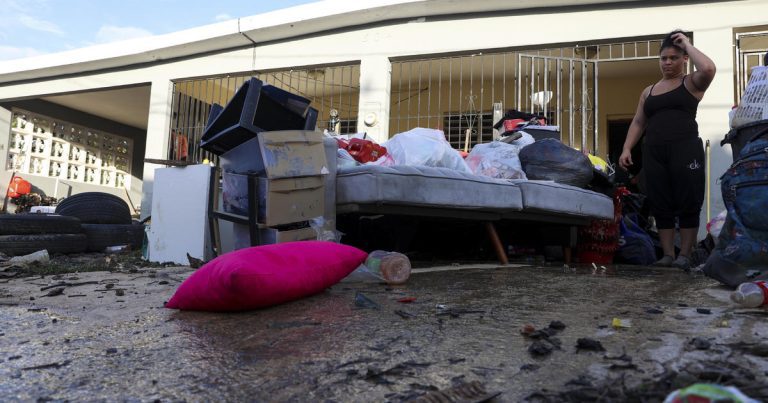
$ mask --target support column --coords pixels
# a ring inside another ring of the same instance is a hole
[[[706,181],[709,188],[709,198],[705,200],[700,217],[698,239],[702,239],[706,234],[707,212],[709,207],[709,218],[715,217],[724,207],[718,179],[732,163],[731,149],[729,145],[721,147],[720,142],[729,130],[728,113],[733,106],[722,101],[733,98],[734,91],[733,68],[733,33],[730,27],[720,29],[710,29],[693,32],[694,45],[713,60],[717,68],[715,77],[698,107],[698,120],[700,136],[705,144],[709,139],[711,149],[708,169],[710,174]]]
[[[169,79],[153,80],[151,85],[150,102],[145,153],[145,158],[158,159],[168,159],[170,122],[172,109],[172,98],[173,84]],[[164,166],[150,163],[144,163],[141,209],[141,219],[151,215],[151,210],[154,180],[154,170]]]
[[[13,173],[12,170],[6,169],[7,165],[8,152],[7,148],[10,143],[9,139],[12,115],[10,110],[0,107],[0,208],[1,206],[2,200],[6,195],[9,182]]]
[[[391,77],[391,64],[387,56],[371,56],[364,57],[361,61],[359,108],[357,131],[361,133],[365,132],[379,143],[386,141],[389,137],[389,124]]]

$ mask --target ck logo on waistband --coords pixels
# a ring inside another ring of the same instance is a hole
[[[699,161],[695,160],[693,162],[688,165],[688,168],[692,170],[695,170],[700,168],[702,166],[697,162]]]

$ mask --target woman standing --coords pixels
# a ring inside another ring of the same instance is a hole
[[[664,255],[655,265],[672,266],[687,270],[690,266],[690,256],[698,233],[699,219],[704,197],[705,183],[704,151],[702,141],[699,137],[696,115],[698,105],[714,76],[716,70],[712,60],[692,45],[688,37],[679,29],[667,35],[661,43],[659,62],[663,79],[643,90],[636,112],[627,134],[619,164],[625,170],[633,164],[631,150],[645,132],[643,151],[643,168],[646,185],[646,195],[656,222]],[[680,254],[674,258],[674,243],[676,220],[680,230]],[[685,75],[685,67],[690,57],[696,70],[691,74]]]

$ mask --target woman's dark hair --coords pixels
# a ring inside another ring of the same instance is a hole
[[[665,49],[670,47],[676,49],[684,54],[688,55],[687,54],[684,49],[674,43],[672,36],[678,33],[682,33],[685,34],[684,31],[678,29],[671,32],[665,36],[661,44],[659,51],[659,53]]]

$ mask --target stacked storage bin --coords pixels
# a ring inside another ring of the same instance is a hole
[[[309,221],[324,216],[325,201],[324,178],[328,171],[321,133],[310,131],[275,131],[260,133],[258,137],[240,145],[221,156],[223,208],[225,212],[242,216],[255,217],[256,226],[236,224],[234,228],[235,249],[261,244],[267,244],[316,238],[316,231],[309,226]]]
[[[210,206],[209,211],[215,243],[218,225],[214,221],[222,219],[234,222],[234,248],[316,238],[316,231],[310,227],[310,220],[324,216],[325,202],[324,180],[328,171],[322,135],[314,130],[318,112],[309,106],[309,100],[272,86],[265,86],[260,80],[253,78],[241,87],[225,108],[214,104],[201,144],[202,148],[220,156],[221,190],[223,201],[223,213]],[[212,191],[218,195],[218,186],[214,185]],[[209,204],[218,205],[218,197]]]

